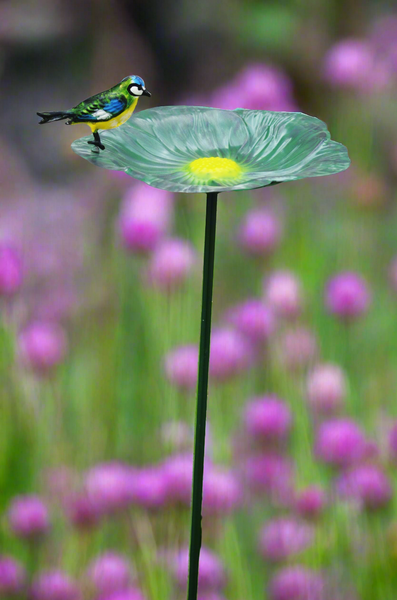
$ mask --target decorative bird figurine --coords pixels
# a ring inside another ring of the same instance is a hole
[[[102,144],[98,130],[112,129],[121,125],[127,121],[132,114],[141,95],[147,96],[151,96],[150,92],[146,90],[144,82],[142,78],[135,75],[124,77],[120,83],[109,89],[93,96],[81,102],[73,108],[67,111],[51,112],[39,112],[36,114],[43,119],[38,124],[42,124],[60,120],[67,119],[66,125],[81,123],[86,123],[91,129],[95,140],[87,142],[104,151],[105,146]]]

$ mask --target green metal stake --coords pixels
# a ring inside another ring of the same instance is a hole
[[[204,252],[201,325],[198,374],[196,420],[193,477],[191,523],[188,588],[187,600],[197,600],[199,558],[202,539],[202,501],[206,422],[210,343],[214,263],[216,229],[217,199],[218,192],[207,193],[206,218]]]

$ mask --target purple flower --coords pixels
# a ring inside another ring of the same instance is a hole
[[[308,374],[306,385],[308,403],[314,411],[322,415],[331,415],[338,411],[343,405],[346,394],[346,381],[344,373],[339,366],[331,364],[319,364]]]
[[[285,331],[280,338],[279,343],[279,349],[280,359],[284,367],[290,370],[296,370],[308,367],[315,359],[318,353],[317,342],[313,333],[305,327],[298,327]]]
[[[213,329],[211,340],[209,372],[211,378],[218,381],[224,381],[239,374],[250,365],[252,358],[252,349],[244,337],[236,330],[229,328]]]
[[[85,492],[79,494],[70,496],[65,503],[65,510],[68,518],[75,527],[82,530],[90,529],[98,524],[102,515],[103,506],[99,497],[97,500]]]
[[[318,486],[313,485],[302,490],[297,494],[295,508],[299,515],[308,519],[314,519],[321,515],[327,502],[326,494],[323,488]]]
[[[371,296],[365,281],[361,276],[353,272],[343,272],[330,279],[326,287],[325,298],[326,305],[330,313],[334,314],[343,320],[349,321],[365,313],[368,309],[371,302]]]
[[[279,441],[284,442],[287,438],[291,428],[292,418],[290,410],[284,401],[273,395],[257,397],[250,400],[246,406],[244,418],[246,427],[249,434],[266,442],[272,442]]]
[[[186,346],[181,346],[169,352],[165,358],[165,372],[167,377],[170,382],[185,391],[195,390],[197,384],[198,362],[198,347],[195,345],[184,345]]]
[[[382,470],[378,466],[364,464],[356,467],[340,475],[336,482],[336,489],[341,496],[355,500],[368,509],[376,509],[381,508],[387,504],[392,499],[392,488],[389,480]]]
[[[229,322],[253,344],[263,343],[267,342],[274,332],[276,326],[274,314],[264,303],[256,299],[250,299],[232,308],[228,313],[227,317]]]
[[[225,570],[221,561],[213,552],[204,546],[202,546],[200,551],[199,566],[198,583],[200,591],[214,591],[222,589],[226,582]],[[172,568],[173,574],[178,585],[182,588],[186,587],[188,576],[189,554],[188,548],[184,548],[178,552],[173,562]]]
[[[33,495],[21,495],[14,498],[11,502],[8,512],[8,520],[11,529],[16,536],[26,539],[36,539],[42,537],[48,530],[50,526],[49,516],[47,507],[40,497]]]
[[[269,600],[323,600],[325,596],[323,579],[320,574],[313,570],[299,565],[284,567],[271,579],[269,586]]]
[[[127,249],[133,252],[144,253],[152,251],[161,239],[168,231],[170,228],[172,218],[173,198],[172,193],[154,188],[142,182],[135,184],[128,192],[124,199],[120,213],[118,226],[122,242]]]
[[[89,498],[92,498],[99,512],[103,514],[107,514],[119,511],[124,509],[130,504],[132,497],[134,481],[134,475],[129,467],[121,463],[115,462],[110,462],[97,465],[88,471],[85,478],[85,490]]]
[[[249,457],[244,466],[244,473],[247,479],[248,484],[254,492],[265,492],[275,504],[290,505],[293,495],[293,469],[290,461],[280,454],[270,453],[261,455]]]
[[[167,501],[168,487],[167,474],[162,464],[158,466],[154,466],[142,468],[136,471],[133,477],[133,492],[132,492],[134,503],[147,509],[156,509],[162,507]]]
[[[360,91],[370,91],[384,88],[390,81],[391,71],[386,61],[379,58],[376,54],[374,46],[369,42],[365,40],[355,39],[352,38],[343,40],[334,45],[328,52],[325,57],[324,64],[324,70],[325,78],[333,85],[337,87],[354,89]]]
[[[10,296],[16,293],[21,286],[22,282],[22,263],[20,255],[15,248],[8,245],[0,244],[0,296]]]
[[[0,598],[5,598],[19,596],[22,592],[25,584],[26,574],[21,564],[11,557],[4,555],[0,555]]]
[[[291,517],[280,517],[267,522],[262,528],[259,535],[259,549],[262,556],[267,559],[273,562],[282,561],[303,551],[312,544],[314,536],[314,531],[311,525]]]
[[[220,88],[214,93],[210,102],[212,106],[224,109],[234,109],[240,107],[255,110],[263,110],[286,111],[296,110],[296,106],[292,96],[292,86],[288,77],[278,68],[264,64],[259,63],[249,65],[235,76],[235,78],[229,83]]]
[[[42,572],[34,581],[32,585],[31,594],[32,600],[81,600],[81,594],[77,585],[69,576],[62,572],[57,570],[52,571]]]
[[[257,208],[247,213],[239,229],[238,236],[239,243],[244,251],[253,256],[259,257],[269,255],[278,247],[281,237],[281,223],[274,213],[264,208]]]
[[[67,350],[67,341],[65,333],[61,326],[55,323],[36,321],[27,326],[20,334],[18,339],[19,355],[23,363],[39,372],[45,373],[58,365],[64,360]]]
[[[109,594],[118,591],[127,589],[131,580],[130,566],[129,562],[123,556],[110,552],[108,552],[96,558],[89,566],[87,572],[87,577],[92,584],[97,594]]]
[[[162,240],[155,248],[150,260],[148,267],[148,281],[156,287],[165,291],[172,291],[181,285],[190,273],[197,259],[195,250],[191,244],[185,240],[173,238]]]
[[[232,510],[238,503],[240,499],[240,485],[233,473],[224,470],[220,467],[214,466],[210,460],[206,458],[204,466],[203,499],[203,505],[204,509],[207,514],[213,514],[223,510],[227,511]],[[176,504],[190,505],[192,486],[193,462],[193,457],[192,453],[184,453],[180,454],[176,454],[166,459],[163,464],[163,470],[168,502]],[[205,444],[208,448],[208,439]],[[207,437],[208,435],[208,423],[207,425]]]
[[[301,313],[303,304],[302,297],[301,283],[294,274],[288,271],[276,271],[264,280],[264,299],[274,310],[278,316],[286,318],[295,318]]]
[[[184,454],[177,454],[170,457],[164,462],[164,471],[167,484],[167,496],[169,502],[178,504],[179,503],[189,506],[190,502],[192,487],[193,457],[191,453],[186,453]]]
[[[258,63],[247,66],[237,77],[236,80],[237,85],[246,91],[249,97],[250,101],[244,108],[255,110],[280,110],[289,111],[297,110],[292,95],[292,83],[288,76],[278,67]],[[269,108],[273,105],[274,106],[278,105],[278,108]]]
[[[317,456],[324,462],[337,467],[346,467],[354,464],[358,462],[364,457],[366,450],[366,439],[364,434],[360,428],[354,421],[347,419],[332,419],[321,424],[317,433],[315,448]]]
[[[239,506],[242,498],[242,491],[239,482],[233,473],[218,466],[207,464],[204,474],[203,489],[203,514],[207,515],[213,515],[215,514],[224,515],[231,512]]]

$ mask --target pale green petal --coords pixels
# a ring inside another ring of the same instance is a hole
[[[79,139],[71,145],[74,151],[97,166],[115,170],[122,170],[134,177],[156,187],[177,192],[199,192],[224,191],[257,188],[284,181],[332,174],[345,170],[350,163],[345,146],[331,140],[326,125],[318,119],[301,113],[258,111],[239,109],[232,111],[203,107],[185,107],[173,106],[150,109],[133,116],[124,126],[100,133],[106,149],[96,153],[87,142],[91,137]],[[242,168],[242,174],[233,180],[217,179],[202,181],[186,167],[193,161],[204,157],[229,158],[236,161]]]

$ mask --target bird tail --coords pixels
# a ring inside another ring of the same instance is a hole
[[[54,121],[62,120],[67,118],[71,116],[71,112],[65,112],[62,111],[58,112],[37,112],[37,115],[43,119],[38,124],[42,124]]]

